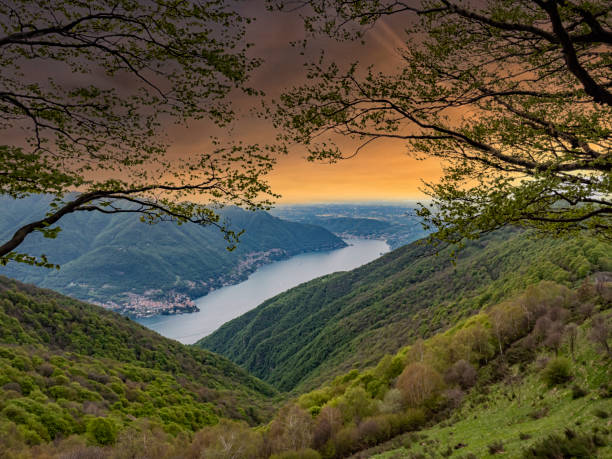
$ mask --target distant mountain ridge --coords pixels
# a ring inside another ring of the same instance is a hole
[[[381,202],[365,204],[353,203],[308,204],[300,205],[281,205],[273,209],[272,214],[284,219],[297,222],[314,224],[327,229],[333,233],[342,237],[358,237],[374,239],[384,239],[392,249],[400,247],[426,236],[428,232],[423,227],[420,218],[416,216],[414,207],[409,205],[400,205]]]
[[[575,238],[571,240],[532,238],[529,233],[513,228],[506,228],[467,244],[452,264],[450,247],[436,255],[432,248],[418,242],[395,250],[370,263],[355,270],[321,277],[280,294],[240,317],[223,325],[220,329],[198,342],[200,346],[222,354],[283,391],[308,389],[354,367],[365,368],[418,338],[425,338],[450,327],[459,320],[477,312],[485,305],[493,304],[543,279],[569,284],[578,282],[592,272],[612,270],[612,245],[587,238]]]
[[[233,229],[246,231],[234,252],[226,251],[227,243],[217,228],[186,224],[180,226],[169,222],[147,225],[141,223],[136,215],[120,214],[112,216],[91,212],[68,215],[61,222],[62,231],[55,240],[45,239],[39,234],[32,234],[19,249],[33,255],[46,254],[50,261],[61,265],[60,271],[40,269],[13,263],[0,268],[0,274],[48,288],[88,301],[108,304],[114,302],[119,306],[140,301],[143,305],[176,301],[189,305],[189,300],[203,295],[216,288],[241,281],[262,264],[304,252],[330,250],[346,246],[342,240],[325,229],[314,225],[284,221],[265,212],[251,212],[236,208],[226,208],[221,211],[222,218],[228,219]],[[24,200],[0,199],[0,239],[9,237],[18,227],[44,215],[51,199],[47,196],[36,196]]]

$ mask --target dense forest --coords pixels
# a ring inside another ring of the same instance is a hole
[[[9,438],[32,446],[72,435],[93,435],[93,441],[104,444],[114,441],[116,432],[142,418],[174,434],[193,432],[207,425],[216,424],[220,418],[239,419],[254,425],[266,420],[271,414],[271,399],[277,392],[223,357],[204,350],[188,347],[164,338],[124,317],[55,293],[0,277],[0,439],[0,458]]]
[[[502,300],[541,280],[550,280],[574,287],[591,272],[612,271],[612,246],[587,238],[562,239],[536,238],[531,233],[508,227],[470,243],[454,256],[450,247],[439,251],[420,242],[403,247],[353,271],[333,274],[301,285],[265,302],[257,308],[226,324],[217,331],[200,341],[199,345],[226,356],[283,391],[312,388],[355,366],[362,368],[375,364],[383,355],[393,352],[419,338],[425,338],[454,326],[457,322],[478,312],[485,306]]]

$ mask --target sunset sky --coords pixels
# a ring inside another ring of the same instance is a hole
[[[296,145],[288,156],[280,158],[276,168],[269,178],[274,191],[282,195],[279,203],[317,202],[332,201],[399,200],[423,197],[419,189],[422,185],[421,179],[434,180],[440,175],[440,166],[435,160],[419,161],[409,156],[407,146],[401,141],[380,141],[373,143],[353,158],[334,164],[310,163],[305,160],[305,150]],[[310,44],[306,57],[300,55],[298,49],[290,46],[290,42],[304,37],[303,27],[298,13],[272,13],[265,10],[263,2],[248,2],[240,9],[243,14],[256,19],[248,30],[247,40],[254,44],[253,55],[264,59],[264,63],[253,76],[251,83],[254,87],[264,90],[268,101],[277,97],[284,91],[304,81],[303,65],[308,56],[317,56],[323,48],[329,58],[340,64],[348,64],[356,60],[365,65],[373,64],[376,69],[391,71],[400,63],[396,48],[402,45],[402,14],[395,18],[395,23],[379,21],[378,25],[368,33],[366,46],[356,43],[341,43],[320,39]],[[247,114],[248,109],[258,100],[237,98],[235,102],[243,113],[243,117],[231,131],[212,131],[203,124],[193,124],[186,128],[175,128],[170,134],[172,150],[177,152],[200,148],[207,143],[210,135],[224,136],[249,142],[269,143],[273,140],[275,133],[268,122],[257,119]],[[353,152],[347,143],[346,154]]]

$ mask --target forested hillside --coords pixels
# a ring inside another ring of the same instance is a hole
[[[0,277],[0,440],[0,458],[9,438],[16,443],[35,445],[76,434],[86,436],[96,444],[113,443],[121,431],[146,421],[175,434],[195,431],[206,425],[215,424],[222,418],[243,420],[255,426],[269,418],[272,410],[270,400],[277,392],[223,357],[166,339],[122,316],[66,297],[59,294]]]
[[[223,326],[216,332],[200,341],[199,345],[224,355],[283,391],[311,388],[354,366],[361,368],[371,365],[387,353],[391,353],[419,338],[424,338],[449,328],[462,319],[478,312],[486,305],[493,304],[541,280],[551,280],[572,286],[592,272],[612,270],[612,246],[589,238],[575,238],[570,240],[534,238],[528,233],[512,228],[506,228],[469,243],[453,260],[450,247],[436,254],[432,248],[418,242],[398,249],[365,266],[349,272],[329,275],[294,288],[264,303],[257,308]]]
[[[470,318],[458,321],[451,329],[402,348],[394,355],[386,355],[375,365],[363,371],[354,369],[299,397],[279,411],[267,432],[279,458],[370,458],[380,453],[379,459],[410,459],[450,457],[468,459],[501,457],[533,459],[608,458],[612,455],[610,419],[612,412],[612,353],[609,346],[612,335],[612,273],[596,273],[583,281],[578,288],[572,289],[551,281],[541,281],[509,299],[489,306]]]
[[[227,370],[222,359],[206,361],[215,368],[194,365],[196,372],[205,371],[215,383],[234,388],[225,392],[218,388],[212,391],[225,397],[224,411],[239,405],[238,415],[248,414],[247,420],[264,424],[252,429],[245,423],[220,418],[218,402],[204,383],[185,368],[184,352],[192,356],[207,354],[175,344],[176,360],[162,352],[154,356],[160,367],[176,366],[172,373],[159,368],[140,350],[142,363],[130,358],[118,360],[60,351],[57,340],[50,339],[49,332],[55,326],[63,337],[67,315],[47,305],[63,301],[63,297],[2,281],[20,292],[4,292],[0,304],[13,315],[1,317],[13,332],[3,331],[2,339],[17,337],[31,346],[1,344],[0,427],[0,458],[166,458],[315,459],[366,458],[380,453],[380,458],[454,457],[458,458],[515,457],[530,459],[585,457],[606,458],[611,454],[609,418],[612,413],[611,357],[612,319],[612,273],[595,273],[573,290],[551,281],[541,281],[508,300],[486,307],[474,316],[457,322],[452,328],[381,358],[376,365],[362,371],[354,369],[284,404],[272,419],[256,417],[256,407],[271,392],[264,385],[232,368]],[[140,345],[121,345],[117,335],[106,341],[94,332],[92,336],[109,344],[108,351],[95,344],[89,351],[97,355],[113,355],[117,349],[128,355]],[[67,309],[73,319],[70,327],[91,331],[91,318],[75,327],[78,305]],[[28,301],[44,304],[51,314],[37,317],[38,307]],[[26,311],[25,315],[14,312],[10,304]],[[35,325],[35,318],[45,322],[44,326]],[[70,338],[78,342],[78,334],[71,333]],[[135,337],[148,343],[142,333]],[[63,345],[69,349],[84,345]],[[245,397],[230,398],[238,392]],[[168,341],[158,338],[162,347]]]
[[[176,293],[192,298],[201,296],[224,284],[235,283],[245,278],[257,267],[267,262],[303,252],[334,249],[345,246],[344,242],[325,229],[312,225],[285,221],[263,212],[249,212],[236,208],[227,208],[221,213],[233,229],[246,231],[235,251],[228,251],[226,242],[217,228],[187,224],[179,226],[165,221],[154,225],[142,225],[137,215],[123,214],[109,216],[94,212],[69,215],[62,219],[62,230],[55,240],[46,239],[40,234],[30,235],[20,250],[35,255],[46,254],[51,262],[62,265],[59,271],[31,267],[14,263],[0,268],[0,274],[59,291],[84,300],[105,303],[115,302],[121,304],[140,298],[166,300]],[[48,208],[50,197],[37,196],[18,201],[6,198],[0,200],[0,239],[7,237],[20,226],[43,216]]]

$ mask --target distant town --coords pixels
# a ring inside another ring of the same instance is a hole
[[[185,294],[173,292],[164,299],[154,299],[148,296],[131,293],[127,293],[127,300],[121,304],[114,302],[107,302],[100,305],[106,308],[133,318],[144,318],[159,315],[171,315],[198,312],[199,309],[193,300]]]

